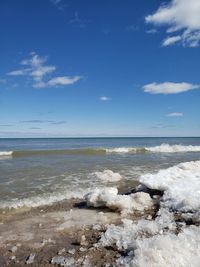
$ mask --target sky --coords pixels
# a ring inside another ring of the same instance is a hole
[[[200,0],[172,0],[166,1],[156,0],[23,0],[0,0],[0,137],[43,137],[130,136],[200,136],[200,80],[199,76],[200,62]]]

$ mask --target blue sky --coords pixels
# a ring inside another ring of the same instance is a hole
[[[1,61],[0,68],[0,137],[93,136],[200,136],[200,112],[199,103],[200,95],[199,62],[200,49],[199,45],[200,37],[200,5],[199,0],[175,0],[171,1],[127,0],[20,0],[16,1],[8,0],[1,0],[0,5],[0,19],[1,31],[0,54]]]

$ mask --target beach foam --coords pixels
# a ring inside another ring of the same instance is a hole
[[[156,189],[164,191],[163,198],[161,204],[166,207],[180,211],[188,212],[189,211],[198,211],[200,208],[200,161],[192,161],[190,162],[181,163],[175,166],[160,171],[154,174],[148,174],[142,175],[139,179],[140,182],[149,188]]]
[[[186,152],[200,152],[200,146],[186,145],[188,146],[180,145],[174,145],[164,144],[159,145],[161,146],[148,147],[144,148],[148,151],[152,152],[169,153]]]
[[[108,153],[131,153],[129,152],[136,153],[138,150],[138,153],[140,149],[141,150],[140,148],[128,147],[119,147],[117,148],[107,148],[106,151]],[[144,147],[143,150],[145,150]]]
[[[111,170],[105,170],[102,172],[95,172],[91,174],[93,175],[99,179],[104,182],[116,182],[122,179],[123,179],[121,175],[119,173],[115,172],[114,172]]]
[[[50,205],[56,202],[58,202],[67,199],[75,198],[79,198],[81,199],[85,195],[86,191],[80,189],[80,190],[76,192],[72,192],[68,190],[66,192],[48,193],[40,195],[27,198],[17,199],[13,199],[9,201],[4,201],[0,202],[0,207],[1,209],[10,208],[16,208],[14,209],[25,207],[29,207],[29,208],[33,207],[37,207],[45,205]]]
[[[7,156],[11,156],[13,153],[13,151],[0,151],[0,157]]]
[[[140,211],[140,212],[150,208],[153,206],[153,202],[149,194],[143,192],[139,192],[134,194],[126,195],[119,195],[118,192],[117,188],[113,187],[107,187],[109,188],[105,188],[101,189],[97,188],[91,192],[85,195],[85,200],[87,201],[87,205],[90,207],[107,207],[113,210],[119,211],[124,215],[129,213],[133,213],[135,211]]]
[[[170,153],[195,152],[200,152],[200,146],[186,145],[176,145],[162,144],[158,146],[148,147],[123,147],[106,149],[106,152],[109,153],[122,153],[120,154],[127,153],[142,153],[146,152],[163,153]]]
[[[200,146],[188,145],[175,144],[175,145],[166,144],[162,144],[158,146],[146,147],[125,147],[103,148],[105,147],[93,148],[61,149],[35,150],[34,149],[30,150],[26,150],[6,151],[0,151],[0,157],[3,156],[24,157],[31,156],[43,155],[43,156],[56,154],[61,155],[99,155],[114,154],[139,153],[144,153],[148,152],[157,153],[175,153],[196,152],[200,152]]]

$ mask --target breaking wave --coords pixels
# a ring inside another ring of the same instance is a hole
[[[22,157],[38,155],[57,155],[55,154],[62,155],[95,155],[104,155],[114,153],[121,154],[130,153],[173,153],[194,152],[200,152],[200,146],[186,145],[188,146],[180,145],[176,145],[162,144],[158,146],[146,147],[127,147],[105,148],[89,148],[71,149],[39,150],[29,150],[7,151],[0,151],[0,157],[5,157],[9,156],[16,157]]]
[[[5,157],[10,156],[13,154],[13,151],[0,151],[0,157],[4,157],[5,155]]]
[[[66,192],[62,192],[48,193],[42,194],[37,196],[29,197],[21,199],[13,199],[9,201],[4,201],[0,202],[0,209],[11,208],[17,209],[18,208],[26,207],[31,208],[48,205],[52,205],[54,203],[65,200],[75,198],[83,198],[83,197],[87,191],[86,190],[82,190],[80,189],[79,191],[75,192],[68,190]]]
[[[154,152],[161,152],[168,153],[185,152],[200,152],[200,146],[186,145],[188,146],[180,145],[175,145],[163,144],[159,145],[161,146],[147,147],[146,149],[147,151]]]

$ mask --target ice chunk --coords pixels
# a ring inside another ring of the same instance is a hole
[[[180,211],[188,212],[189,211],[196,211],[200,209],[200,161],[190,161],[192,162],[187,162],[176,165],[167,169],[161,170],[155,174],[147,174],[140,177],[139,180],[140,182],[149,188],[154,189],[163,190],[165,191],[163,196],[162,203],[163,206]]]
[[[169,211],[165,209],[161,209],[155,221],[151,221],[143,219],[139,220],[138,223],[134,223],[132,220],[126,219],[122,220],[123,224],[121,226],[109,225],[108,226],[106,231],[102,236],[100,242],[103,246],[108,246],[117,245],[118,249],[121,250],[133,249],[135,246],[137,237],[138,238],[147,237],[152,236],[159,233],[164,231],[165,229],[170,230],[170,231],[175,229],[175,224],[173,214],[169,212]]]
[[[182,267],[186,267],[190,266],[195,267],[199,267],[200,257],[199,251],[200,247],[200,228],[193,226],[183,229],[183,231],[177,235],[170,233],[163,235],[158,235],[148,238],[141,239],[136,241],[135,244],[134,253],[129,253],[128,257],[121,257],[117,262],[117,266],[131,267],[144,267],[148,266],[155,267],[175,267],[173,266]]]
[[[85,198],[88,206],[97,207],[107,207],[111,209],[111,210],[115,210],[119,211],[124,214],[131,213],[135,211],[143,211],[152,207],[153,206],[153,202],[149,194],[142,192],[138,192],[133,194],[127,195],[119,195],[118,192],[117,188],[111,187],[109,188],[99,189],[97,188],[93,191],[84,196],[86,197]]]

